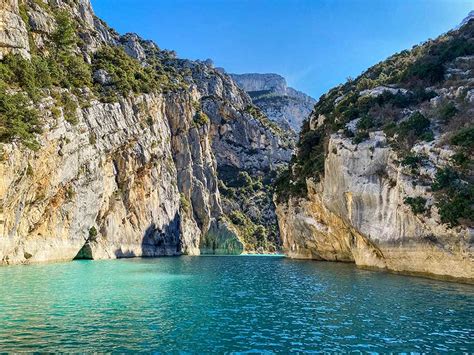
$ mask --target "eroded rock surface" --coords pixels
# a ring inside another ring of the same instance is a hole
[[[383,133],[373,134],[370,140],[358,145],[353,144],[350,140],[337,135],[331,136],[325,166],[325,179],[318,183],[308,182],[308,193],[306,198],[291,198],[287,203],[278,205],[277,211],[284,247],[290,257],[337,261],[353,262],[361,266],[383,268],[395,271],[448,276],[468,280],[474,278],[474,250],[472,240],[474,236],[472,230],[460,227],[454,229],[440,223],[436,207],[431,203],[430,212],[422,216],[414,214],[404,202],[405,197],[416,195],[424,196],[429,202],[434,200],[427,186],[414,185],[413,180],[398,163],[396,154],[387,146]],[[441,159],[443,152],[438,151],[433,158]]]
[[[18,0],[2,0],[0,3],[0,60],[5,54],[12,53],[19,54],[25,57],[29,57],[29,43],[26,25],[20,15]]]

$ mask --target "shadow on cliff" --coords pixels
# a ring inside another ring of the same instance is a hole
[[[146,230],[143,237],[141,246],[143,258],[144,257],[165,256],[180,255],[180,216],[177,212],[172,220],[161,228],[158,228],[155,223],[152,223]]]
[[[169,256],[180,255],[180,251],[181,247],[180,242],[180,217],[178,213],[176,213],[172,220],[161,228],[158,228],[155,223],[150,224],[146,230],[141,241],[141,253],[131,250],[126,250],[119,248],[113,252],[116,258],[130,258],[140,256],[144,257]],[[74,259],[93,260],[94,258],[94,243],[95,241],[87,240]]]

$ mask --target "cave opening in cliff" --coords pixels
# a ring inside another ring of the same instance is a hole
[[[92,251],[90,244],[87,242],[86,242],[83,247],[82,247],[74,258],[74,260],[93,260]]]

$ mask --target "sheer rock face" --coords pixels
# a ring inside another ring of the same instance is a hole
[[[250,114],[247,109],[253,104],[250,97],[238,87],[231,77],[213,68],[211,63],[205,62],[193,62],[185,60],[179,60],[179,69],[190,71],[189,82],[198,94],[198,101],[203,111],[209,119],[210,128],[209,132],[212,150],[215,157],[215,165],[220,174],[219,178],[224,184],[228,183],[223,172],[231,170],[237,175],[239,171],[246,171],[254,177],[264,178],[287,164],[291,158],[294,142],[292,137]],[[275,209],[270,192],[266,192],[262,191],[255,191],[255,198],[240,201],[239,196],[222,198],[220,206],[227,217],[236,211],[240,211],[255,221],[264,225],[273,227],[277,225]],[[231,238],[223,238],[216,233],[220,229],[225,236],[235,234],[241,238],[236,228],[217,220],[217,224],[213,225],[204,242],[206,246],[205,252],[209,252],[209,245],[215,244],[217,249],[226,250],[232,253],[239,249]],[[255,252],[255,250],[246,250],[246,252]]]
[[[7,159],[0,166],[2,181],[0,193],[3,202],[2,233],[0,240],[0,260],[6,263],[29,262],[56,260],[71,260],[86,243],[90,258],[110,258],[130,256],[174,255],[180,253],[179,238],[180,219],[178,188],[176,182],[176,169],[173,163],[169,124],[165,112],[167,106],[175,103],[159,96],[144,95],[136,99],[123,99],[117,104],[103,104],[93,101],[91,106],[80,111],[80,123],[74,127],[62,119],[42,137],[42,148],[35,153],[26,153],[14,145],[8,146]],[[136,108],[145,106],[154,120],[146,125],[144,114]],[[185,248],[195,249],[195,241],[189,241]],[[46,106],[43,115],[49,114]]]
[[[29,44],[27,28],[20,15],[18,0],[0,0],[0,60],[5,54],[12,53],[19,54],[25,57],[29,58]]]
[[[211,148],[209,126],[195,127],[193,120],[195,113],[193,103],[198,93],[194,91],[162,95],[142,95],[112,104],[90,101],[90,107],[79,110],[79,124],[72,126],[61,117],[58,121],[49,113],[53,100],[44,100],[42,113],[50,129],[41,137],[41,148],[36,152],[26,152],[15,144],[4,145],[4,153],[8,158],[0,163],[1,180],[0,193],[3,208],[1,216],[0,260],[4,263],[18,263],[60,260],[70,260],[75,257],[99,259],[108,258],[189,254],[200,254],[201,238],[211,229],[215,235],[221,231],[227,239],[237,240],[223,220],[217,181],[216,162]]]
[[[270,119],[278,123],[284,129],[289,130],[291,129],[297,132],[301,129],[301,125],[303,121],[311,112],[316,101],[309,96],[288,86],[285,79],[281,76],[276,74],[230,74],[231,76],[242,89],[249,93],[255,105],[259,107]]]
[[[206,64],[187,61],[182,66],[191,70],[193,82],[200,94],[203,111],[208,115],[211,123],[211,129],[212,143],[216,157],[219,166],[230,166],[256,172],[268,171],[284,165],[291,159],[292,149],[294,144],[293,137],[276,131],[250,114],[246,110],[252,103],[251,99],[236,84],[231,76],[214,69]]]
[[[394,271],[451,277],[468,280],[474,279],[474,261],[473,231],[462,227],[450,228],[440,223],[436,206],[431,204],[434,197],[427,186],[414,185],[412,178],[404,173],[393,150],[387,146],[384,133],[372,133],[369,140],[356,146],[350,140],[337,134],[331,135],[325,166],[325,178],[317,184],[308,179],[308,193],[306,198],[292,198],[286,203],[277,205],[277,214],[284,247],[290,257],[337,261],[349,261],[361,266],[383,268]],[[426,197],[430,209],[429,213],[416,216],[404,202],[405,197],[414,195]],[[453,152],[437,149],[426,143],[417,147],[431,152],[430,159],[441,165]],[[429,174],[433,172],[425,171],[421,174]]]

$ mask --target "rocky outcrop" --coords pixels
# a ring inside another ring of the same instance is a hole
[[[265,113],[267,117],[276,122],[285,130],[291,129],[297,132],[301,129],[301,125],[304,119],[309,116],[316,101],[307,95],[288,86],[285,79],[281,76],[276,74],[255,74],[231,74],[231,76],[242,89],[249,93],[252,99],[253,103],[261,109]]]
[[[168,103],[164,97],[154,96],[142,96],[136,99],[123,99],[117,104],[103,104],[92,101],[90,107],[79,112],[79,123],[74,127],[63,119],[56,122],[54,118],[47,118],[51,127],[42,138],[40,151],[27,153],[13,145],[4,145],[4,151],[7,157],[0,165],[2,181],[0,194],[3,208],[0,259],[5,263],[29,262],[73,259],[85,244],[88,251],[81,257],[96,258],[112,258],[126,256],[174,255],[180,253],[179,238],[179,195],[176,183],[176,170],[172,161],[170,130],[164,110]],[[153,119],[146,123],[146,116],[136,108],[144,106]],[[44,102],[43,118],[48,116],[48,102]]]
[[[18,0],[2,0],[0,4],[0,60],[5,55],[9,53],[19,54],[25,57],[29,57],[29,42],[27,29],[25,24],[20,15]]]
[[[275,93],[281,95],[287,94],[287,89],[288,89],[286,81],[283,77],[277,74],[270,73],[266,74],[250,73],[248,74],[231,74],[232,77],[241,88],[247,92],[256,91],[270,90]]]
[[[469,13],[463,20],[456,28],[456,29],[460,29],[463,26],[467,24],[470,20],[474,19],[474,10],[473,10],[469,12]]]
[[[428,186],[417,185],[414,180],[399,163],[397,155],[387,144],[384,133],[374,133],[369,141],[356,145],[349,139],[334,134],[331,138],[325,163],[325,179],[317,184],[308,179],[308,192],[306,198],[291,198],[287,203],[278,205],[277,211],[284,247],[290,257],[353,262],[360,266],[381,268],[393,271],[443,276],[469,280],[474,278],[474,250],[472,230],[459,227],[454,229],[440,223],[437,209],[433,202],[433,197]],[[413,195],[422,196],[429,201],[430,212],[417,216],[404,202],[405,198]],[[449,151],[435,150],[431,147],[433,161],[439,162],[448,158]],[[429,169],[423,173],[429,174]]]
[[[214,252],[222,251],[222,245],[228,245],[226,252],[236,253],[241,245],[222,219],[215,161],[210,142],[209,125],[195,127],[193,119],[195,112],[192,104],[195,97],[184,92],[179,95],[143,95],[136,98],[122,99],[116,104],[105,104],[92,100],[89,107],[78,111],[79,123],[73,126],[62,117],[58,120],[51,115],[52,100],[45,100],[42,112],[50,128],[41,138],[41,148],[36,152],[27,153],[14,144],[3,145],[4,159],[0,164],[2,175],[0,194],[3,208],[1,218],[0,259],[4,263],[17,263],[72,259],[76,257],[98,259],[119,257],[200,254],[201,237],[211,230],[212,235],[221,238],[222,243],[213,245]]]

